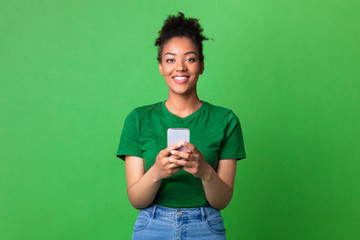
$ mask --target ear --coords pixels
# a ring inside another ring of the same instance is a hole
[[[200,64],[200,73],[201,75],[204,71],[204,64],[203,60]]]
[[[163,68],[161,63],[159,63],[159,71],[161,75],[165,75],[164,74]]]

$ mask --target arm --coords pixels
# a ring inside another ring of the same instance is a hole
[[[125,156],[125,165],[127,185],[127,192],[130,202],[134,207],[138,209],[145,208],[151,204],[155,197],[161,181],[156,180],[152,173],[152,169],[149,169],[145,174],[143,159],[138,157],[132,156]]]
[[[153,201],[156,195],[160,185],[162,179],[169,177],[179,171],[183,167],[171,162],[170,162],[168,156],[171,150],[173,150],[179,147],[178,145],[173,145],[159,152],[154,165],[145,173],[144,163],[142,158],[137,157],[133,156],[125,156],[125,167],[127,183],[127,192],[130,202],[135,208],[139,209],[148,207]]]
[[[235,177],[236,169],[236,159],[224,159],[219,161],[217,172],[209,165],[209,173],[202,178],[202,182],[207,200],[211,206],[220,210],[225,208],[230,202],[232,197]]]
[[[220,210],[225,208],[229,203],[232,197],[233,190],[236,170],[236,159],[224,159],[219,161],[218,168],[217,172],[205,161],[203,156],[199,150],[193,145],[186,142],[181,143],[188,148],[188,149],[181,152],[177,151],[171,151],[171,153],[179,157],[181,157],[185,160],[180,160],[176,159],[172,160],[173,162],[183,166],[183,169],[197,177],[201,178],[207,200],[211,206],[215,208]]]

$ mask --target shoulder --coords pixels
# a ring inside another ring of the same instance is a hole
[[[210,114],[216,116],[217,119],[223,119],[229,121],[232,119],[237,119],[237,117],[233,111],[231,109],[224,107],[211,104],[212,103],[205,102],[208,106],[209,115]]]
[[[135,108],[129,113],[129,117],[133,117],[136,118],[148,115],[156,114],[157,113],[161,110],[161,106],[162,102],[158,102],[153,104],[141,106]]]

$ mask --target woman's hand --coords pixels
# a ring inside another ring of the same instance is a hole
[[[152,171],[155,181],[161,181],[162,179],[170,177],[183,168],[182,166],[172,161],[173,160],[178,159],[179,158],[175,156],[169,157],[171,151],[172,151],[182,146],[182,145],[178,144],[174,144],[174,145],[168,147],[160,151],[156,158],[155,164],[152,167]]]
[[[170,161],[171,161],[179,166],[182,166],[183,169],[188,172],[199,178],[204,179],[209,179],[213,173],[215,173],[214,169],[206,162],[202,154],[193,144],[186,142],[183,141],[179,143],[182,147],[183,146],[187,147],[187,149],[180,151],[174,150],[176,149],[169,151],[174,155],[170,157]]]

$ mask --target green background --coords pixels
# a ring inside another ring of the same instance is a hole
[[[269,239],[283,240],[336,239],[354,240],[360,238],[360,150],[359,145],[360,127],[360,69],[360,2],[356,0],[340,1],[302,0],[180,1],[86,1],[72,0],[52,1],[0,0],[0,154],[0,240],[96,239],[130,239],[133,224],[138,211],[131,206],[127,198],[124,165],[115,155],[125,117],[135,107],[165,100],[167,96],[167,87],[157,68],[155,41],[158,31],[167,15],[182,11],[188,16],[199,18],[207,36],[215,39],[204,44],[205,70],[199,81],[198,88],[200,99],[232,109],[241,120],[248,159],[239,161],[233,200],[223,212],[228,239],[258,240]]]

